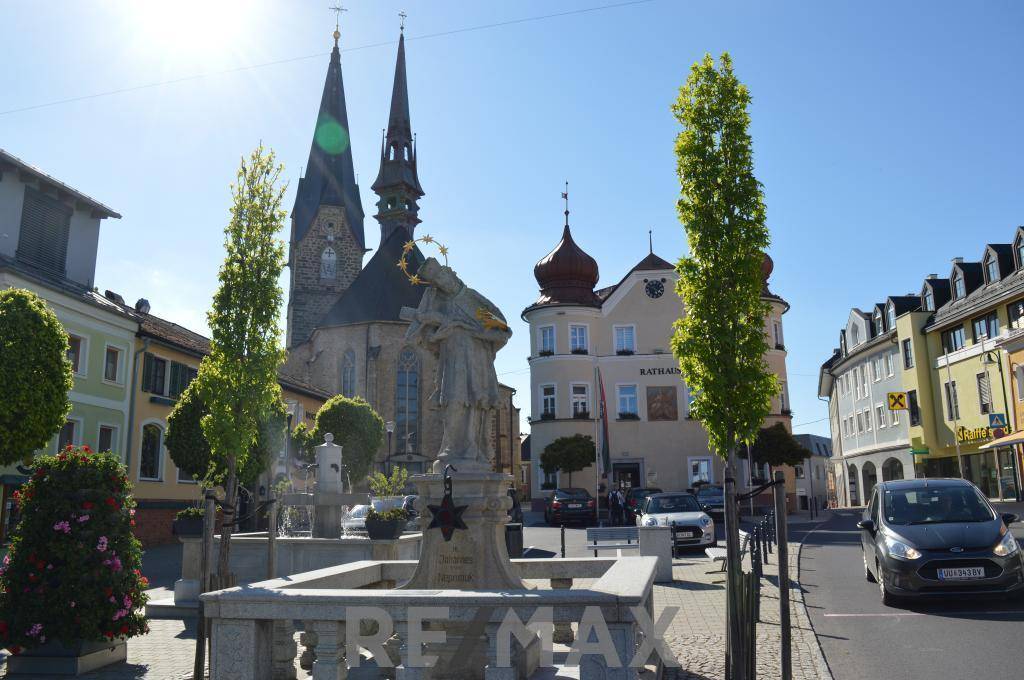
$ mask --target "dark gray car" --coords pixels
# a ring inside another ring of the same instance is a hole
[[[876,485],[862,519],[857,526],[861,529],[865,578],[878,583],[883,603],[892,604],[900,597],[1014,593],[1024,590],[1024,557],[1008,526],[1019,519],[1014,514],[998,514],[974,485],[963,479],[915,479],[883,482]]]

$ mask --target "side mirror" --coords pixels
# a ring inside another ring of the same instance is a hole
[[[1003,513],[1001,516],[1004,523],[1008,526],[1011,524],[1019,521],[1019,516],[1014,513]]]
[[[710,511],[711,510],[711,506],[707,505],[702,505],[701,507],[704,512],[706,513]]]
[[[859,528],[873,533],[876,529],[875,524],[872,520],[866,519],[858,522],[856,526]]]

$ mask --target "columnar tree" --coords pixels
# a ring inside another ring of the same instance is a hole
[[[540,466],[548,474],[558,471],[568,474],[570,487],[572,473],[581,471],[595,462],[595,443],[590,436],[576,434],[557,438],[547,445],[541,455]]]
[[[202,418],[202,428],[212,456],[224,469],[224,515],[217,571],[222,579],[228,578],[230,542],[236,514],[238,477],[258,440],[260,430],[270,419],[275,407],[281,400],[277,371],[284,358],[278,323],[283,294],[278,282],[284,265],[284,244],[276,236],[283,226],[285,212],[281,207],[285,187],[278,183],[282,167],[275,164],[275,155],[260,145],[240,166],[232,193],[231,219],[225,230],[225,259],[219,273],[219,284],[208,319],[211,335],[211,352],[201,363],[197,380],[200,395],[208,411]]]
[[[752,440],[770,409],[771,398],[779,390],[775,376],[768,370],[764,357],[768,347],[763,325],[770,308],[761,298],[763,253],[770,244],[760,183],[754,177],[752,143],[748,132],[750,93],[734,74],[730,56],[723,53],[717,67],[710,54],[695,64],[672,109],[682,128],[674,144],[681,192],[676,208],[687,235],[690,254],[679,259],[677,291],[684,304],[684,316],[676,322],[672,346],[683,376],[695,395],[691,413],[708,431],[711,449],[726,459],[725,485],[726,507],[728,626],[727,677],[737,680],[747,676],[739,652],[741,623],[739,619],[740,567],[737,505],[735,500],[736,450],[740,443]]]
[[[798,465],[811,456],[811,452],[796,439],[782,423],[777,423],[772,426],[760,429],[749,448],[751,457],[754,465],[762,465],[766,463],[773,467],[785,465],[792,466]],[[746,459],[747,454],[746,449],[740,448],[740,455]]]
[[[367,477],[371,471],[376,454],[382,445],[384,434],[384,421],[364,399],[357,397],[352,398],[342,395],[336,395],[331,398],[317,411],[314,427],[299,450],[308,455],[314,455],[315,446],[323,442],[325,434],[330,433],[334,435],[334,443],[341,446],[344,465],[351,485],[353,479],[357,484]]]
[[[72,368],[67,356],[69,338],[55,315],[41,298],[27,289],[0,289],[0,464],[10,464],[29,459],[34,451],[43,447],[63,425],[71,407],[67,394],[73,385]]]

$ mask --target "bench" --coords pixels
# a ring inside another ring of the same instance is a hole
[[[719,547],[710,547],[705,549],[705,554],[715,562],[722,561],[721,571],[724,572],[727,567],[727,549]],[[748,532],[740,531],[740,551],[739,556],[741,561],[748,550],[751,538],[751,534]]]
[[[587,528],[586,540],[590,545],[586,546],[594,552],[594,557],[598,557],[598,550],[639,549],[639,533],[637,527],[603,527],[599,528]]]

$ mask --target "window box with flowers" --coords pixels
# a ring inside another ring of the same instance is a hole
[[[539,357],[549,357],[554,355],[554,351],[552,350],[541,350],[537,353]]]
[[[74,674],[86,664],[92,669],[126,659],[126,639],[149,632],[143,612],[148,582],[140,573],[141,545],[132,533],[135,502],[130,494],[125,467],[112,455],[69,446],[56,455],[36,457],[33,476],[14,497],[22,514],[0,572],[0,644],[12,652],[7,662],[8,673]]]
[[[627,412],[621,412],[617,414],[619,420],[639,420],[639,416],[637,413]]]
[[[634,350],[626,349],[620,349],[616,351],[616,355],[621,356],[630,356],[635,354]]]
[[[550,411],[545,411],[541,413],[540,420],[555,420],[555,413]]]
[[[584,348],[576,348],[571,350],[571,353],[575,355],[588,355],[589,353],[588,349]]]
[[[585,420],[589,420],[591,417],[589,411],[576,411],[573,415],[573,419]]]

